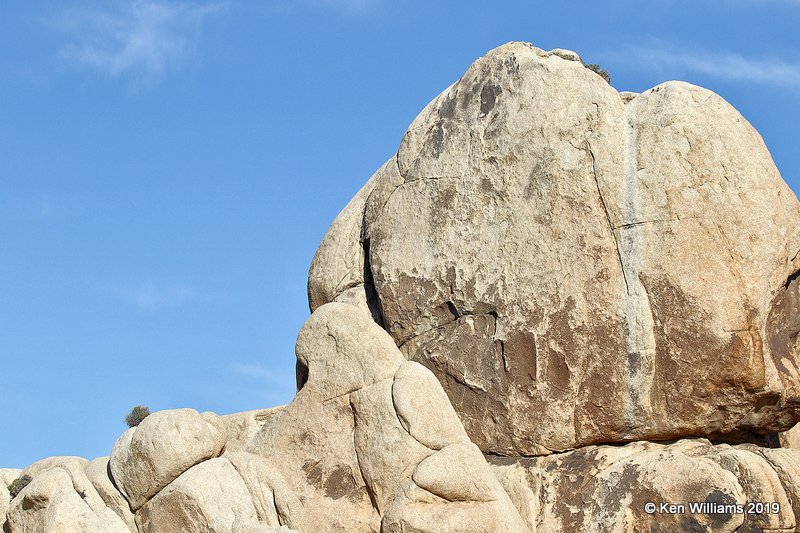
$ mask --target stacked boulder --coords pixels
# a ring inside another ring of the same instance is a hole
[[[308,371],[293,403],[282,408],[223,416],[183,409],[156,412],[120,436],[109,457],[91,461],[70,457],[49,458],[3,476],[4,480],[27,474],[33,479],[11,502],[4,527],[11,532],[59,531],[82,532],[201,532],[262,533],[273,531],[334,532],[473,531],[525,531],[525,523],[479,449],[468,438],[459,419],[433,374],[418,363],[406,361],[388,334],[358,308],[337,302],[320,307],[302,328],[297,343],[298,362]]]
[[[800,453],[795,425],[800,419],[800,378],[797,340],[800,335],[800,204],[779,175],[757,131],[718,95],[686,83],[668,82],[641,94],[618,93],[569,50],[544,51],[523,43],[509,43],[475,62],[463,77],[428,105],[411,125],[396,154],[370,180],[337,217],[319,247],[309,273],[310,316],[296,344],[298,393],[288,406],[224,416],[184,409],[153,413],[121,436],[106,459],[49,458],[21,470],[0,470],[0,520],[5,532],[349,532],[800,531]],[[32,480],[22,489],[15,481],[24,475]]]

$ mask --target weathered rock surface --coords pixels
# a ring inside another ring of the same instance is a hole
[[[530,531],[566,532],[691,531],[739,532],[750,531],[794,531],[798,524],[796,516],[797,480],[794,476],[800,466],[800,452],[792,450],[772,450],[749,445],[714,445],[703,439],[686,439],[669,445],[643,442],[632,443],[621,447],[589,446],[570,452],[537,458],[492,458],[494,470],[514,502]],[[768,503],[767,513],[748,512],[748,502]],[[648,503],[656,504],[653,513],[645,510]],[[683,505],[681,509],[670,510],[669,505]]]
[[[6,520],[7,512],[9,507],[9,503],[11,498],[8,489],[4,483],[0,483],[0,531],[4,527]]]
[[[45,531],[52,532],[129,533],[129,528],[121,518],[106,506],[94,487],[83,472],[83,465],[74,458],[51,458],[28,467],[32,480],[10,503],[8,511],[6,528],[13,533]]]
[[[231,533],[241,527],[258,524],[257,514],[247,487],[239,474],[230,462],[223,458],[214,458],[194,466],[182,474],[143,506],[136,516],[139,531],[144,533],[164,531]]]
[[[202,413],[203,418],[220,432],[225,443],[224,447],[227,452],[239,451],[244,449],[249,441],[273,418],[282,410],[283,406],[256,410],[220,416],[210,412]]]
[[[0,531],[5,524],[8,508],[9,508],[10,496],[8,489],[12,482],[19,477],[22,471],[21,469],[4,468],[0,468]]]
[[[796,425],[788,430],[784,432],[779,433],[778,437],[779,441],[780,447],[787,448],[800,449],[800,425]]]
[[[156,412],[146,417],[138,426],[131,428],[120,437],[112,449],[109,465],[114,481],[130,503],[131,509],[135,512],[158,492],[195,464],[218,455],[224,443],[222,433],[191,408]]]
[[[495,532],[524,531],[524,523],[478,448],[470,440],[436,377],[422,365],[406,360],[389,335],[361,307],[332,302],[317,309],[298,335],[297,352],[301,389],[290,404],[282,408],[220,417],[187,409],[155,412],[119,438],[109,459],[103,457],[91,462],[76,457],[56,457],[37,462],[21,472],[33,475],[32,488],[23,506],[21,496],[13,501],[8,519],[13,531],[45,529],[57,518],[71,531],[97,531],[111,523],[121,531],[155,532],[166,531],[233,533],[291,530],[309,532],[383,532],[420,531],[441,533],[471,531]],[[34,496],[41,505],[31,512]],[[61,514],[75,518],[70,523]]]
[[[0,485],[7,487],[16,479],[21,475],[23,469],[5,468],[0,468]]]
[[[481,454],[471,443],[435,377],[421,365],[406,361],[389,336],[361,309],[349,304],[331,303],[317,309],[299,333],[297,351],[302,387],[295,399],[278,414],[251,443],[248,452],[268,459],[303,505],[302,516],[292,516],[290,526],[303,531],[413,531],[420,526],[420,506],[435,519],[420,531],[460,531],[465,515],[480,520],[484,531],[514,531],[523,526],[509,499],[493,476]],[[450,500],[431,493],[430,474],[443,469],[467,471],[493,490],[476,501],[470,484],[466,482],[449,488]],[[474,454],[450,454],[443,452],[450,446],[474,447]],[[420,487],[416,476],[430,486]]]
[[[110,476],[108,457],[100,457],[90,462],[85,466],[84,471],[85,475],[92,484],[105,505],[121,518],[131,531],[137,531],[134,516],[127,501],[114,484]]]
[[[800,327],[796,273],[800,267],[800,211],[796,197],[780,177],[758,133],[724,100],[706,89],[671,81],[638,95],[618,92],[565,51],[545,52],[523,43],[512,43],[491,51],[424,109],[409,128],[396,155],[376,173],[331,226],[308,273],[310,308],[358,294],[408,358],[428,366],[441,382],[472,439],[483,451],[501,454],[541,454],[597,443],[704,436],[733,441],[756,441],[767,433],[789,429],[800,417],[796,340]]]

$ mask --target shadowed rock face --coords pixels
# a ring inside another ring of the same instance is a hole
[[[800,417],[796,340],[799,329],[796,273],[800,267],[800,214],[796,198],[780,177],[759,135],[740,114],[715,93],[685,83],[667,82],[637,96],[620,94],[569,54],[545,52],[526,44],[512,43],[491,51],[424,109],[409,128],[396,155],[374,175],[332,225],[318,251],[308,276],[311,309],[331,300],[361,305],[388,331],[405,356],[428,367],[438,377],[472,440],[485,452],[507,455],[537,455],[591,444],[701,436],[742,441],[791,427]]]

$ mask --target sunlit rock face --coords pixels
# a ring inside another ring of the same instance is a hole
[[[797,357],[800,220],[797,199],[780,176],[760,136],[742,116],[718,95],[687,83],[668,82],[638,95],[618,92],[566,51],[545,52],[525,43],[511,43],[491,51],[425,108],[406,132],[398,151],[369,181],[335,221],[319,248],[308,277],[311,309],[332,300],[359,305],[386,329],[407,358],[422,363],[436,374],[474,442],[485,452],[506,455],[538,455],[593,444],[699,436],[722,440],[758,442],[765,434],[790,428],[800,418],[800,396]]]
[[[733,109],[713,92],[673,81],[639,94],[618,93],[568,50],[545,51],[513,42],[490,52],[419,114],[395,155],[375,174],[335,220],[317,251],[308,277],[311,314],[296,338],[297,393],[289,405],[221,416],[184,409],[157,411],[121,435],[106,458],[50,457],[21,470],[0,468],[0,530],[5,532],[154,533],[179,531],[202,533],[471,533],[683,531],[797,531],[800,526],[800,443],[797,359],[800,228],[797,200],[779,176],[757,132]]]

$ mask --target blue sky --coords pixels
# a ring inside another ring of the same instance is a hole
[[[796,146],[800,131],[800,0],[621,0],[605,2],[306,0],[192,2],[142,1],[15,1],[4,2],[0,19],[0,381],[2,385],[0,466],[21,467],[48,455],[106,456],[124,427],[123,418],[133,405],[146,403],[152,410],[183,407],[227,413],[287,403],[294,393],[294,339],[308,312],[305,296],[306,272],[316,247],[333,218],[371,174],[395,152],[405,130],[418,111],[487,50],[512,40],[529,41],[542,48],[567,47],[610,70],[616,89],[640,91],[672,78],[710,87],[736,106],[762,133],[784,178],[797,192],[800,164]]]

